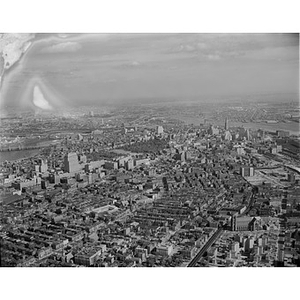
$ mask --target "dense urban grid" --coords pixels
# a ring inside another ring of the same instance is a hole
[[[1,156],[29,152],[23,158],[2,160],[0,172],[0,212],[1,266],[36,267],[203,267],[253,267],[300,266],[300,190],[299,186],[300,172],[299,135],[276,129],[276,123],[299,124],[299,106],[293,102],[286,104],[252,101],[229,103],[184,104],[174,103],[133,104],[104,110],[96,107],[78,108],[63,114],[46,112],[14,114],[1,118]]]

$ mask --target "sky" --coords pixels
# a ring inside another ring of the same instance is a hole
[[[216,98],[220,99],[229,97],[264,94],[285,95],[286,99],[295,100],[299,92],[299,36],[295,34],[88,34],[72,35],[64,34],[52,36],[48,34],[39,36],[19,63],[4,77],[2,90],[1,105],[29,108],[53,109],[83,105],[109,103],[124,103],[131,100],[149,101],[151,99],[197,100],[202,101],[208,98]]]

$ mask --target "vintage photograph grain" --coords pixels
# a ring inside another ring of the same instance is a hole
[[[299,34],[293,33],[100,33],[81,34],[73,33],[0,33],[0,267],[277,267],[300,267],[300,227]]]

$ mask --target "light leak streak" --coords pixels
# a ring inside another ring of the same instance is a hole
[[[35,85],[33,91],[33,103],[35,106],[44,110],[52,110],[52,106],[49,103],[45,98],[43,94],[38,85]]]

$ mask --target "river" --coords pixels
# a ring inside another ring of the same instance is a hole
[[[26,158],[29,158],[34,156],[40,152],[40,150],[38,149],[33,149],[31,150],[24,150],[14,151],[0,152],[0,163],[1,163],[7,160],[8,161],[14,161]]]

